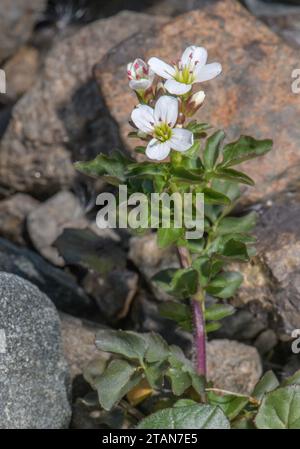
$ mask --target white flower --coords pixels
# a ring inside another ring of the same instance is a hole
[[[129,85],[131,89],[138,91],[148,89],[152,85],[155,75],[148,65],[143,60],[139,58],[132,62],[127,65],[127,73],[129,81]]]
[[[147,134],[153,136],[146,149],[146,154],[149,159],[162,160],[166,158],[172,149],[182,152],[187,151],[193,144],[193,133],[186,129],[175,127],[178,116],[178,101],[176,98],[169,96],[161,96],[157,102],[154,109],[146,105],[140,105],[131,113],[131,119],[137,128]]]
[[[204,47],[189,46],[183,53],[178,63],[172,66],[155,57],[150,58],[148,62],[151,69],[158,75],[167,80],[165,84],[166,89],[170,94],[182,95],[190,91],[194,83],[203,82],[214,78],[222,72],[222,66],[217,62],[206,64],[207,58],[207,51]]]

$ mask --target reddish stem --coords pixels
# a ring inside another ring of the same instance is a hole
[[[191,303],[193,315],[194,333],[194,347],[196,354],[196,372],[200,375],[206,376],[206,341],[205,322],[203,314],[203,310],[201,302],[197,300],[192,298]],[[180,261],[182,268],[189,268],[191,265],[191,258],[188,250],[184,247],[178,247],[178,252]]]

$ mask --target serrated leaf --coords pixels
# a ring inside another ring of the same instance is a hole
[[[204,193],[204,202],[207,204],[229,205],[231,202],[230,198],[229,198],[225,195],[210,188],[205,188],[201,191]]]
[[[225,272],[216,276],[209,284],[206,288],[206,291],[210,294],[217,297],[224,299],[230,298],[236,291],[240,286],[243,280],[243,276],[238,272]]]
[[[208,391],[207,394],[208,402],[212,405],[219,406],[230,421],[237,417],[240,412],[246,405],[249,401],[249,398],[246,396],[231,394],[224,394]]]
[[[103,350],[101,351],[109,352],[123,356],[130,359],[142,360],[144,356],[147,349],[147,343],[143,336],[134,332],[128,331],[104,329],[98,331],[96,335],[96,339],[95,343],[98,349]]]
[[[172,391],[175,396],[180,396],[190,387],[192,383],[190,375],[186,372],[180,367],[176,367],[176,368],[171,366],[168,370],[166,375],[170,379]]]
[[[209,170],[213,169],[217,161],[220,152],[221,146],[222,143],[225,137],[225,135],[224,131],[220,130],[211,135],[207,140],[203,155],[203,162],[206,169]]]
[[[169,354],[169,347],[165,340],[157,333],[152,332],[147,334],[141,334],[146,341],[147,345],[147,349],[145,353],[145,360],[149,363],[160,362],[168,358]]]
[[[228,144],[224,147],[223,152],[223,159],[221,165],[224,167],[228,167],[239,164],[245,161],[265,154],[271,150],[272,146],[272,141],[268,139],[264,140],[257,140],[249,136],[242,136],[236,141]]]
[[[168,408],[159,411],[151,415],[140,422],[137,428],[142,429],[229,429],[230,425],[228,420],[220,408],[214,406],[199,404],[195,405],[180,407]]]
[[[254,422],[259,429],[300,429],[300,386],[296,385],[291,385],[283,388],[279,388],[265,395],[263,399],[257,415]]]
[[[274,390],[279,387],[279,382],[277,378],[273,372],[271,371],[267,371],[259,381],[256,385],[252,394],[253,397],[259,400],[261,400],[265,394]]]
[[[165,318],[171,319],[179,324],[184,330],[191,331],[192,327],[192,320],[191,311],[189,307],[185,304],[180,303],[173,301],[166,301],[159,305],[159,311],[161,315]]]
[[[137,373],[136,368],[125,360],[112,360],[102,375],[96,380],[95,384],[98,394],[100,405],[106,410],[110,410],[119,401],[135,386],[141,381],[141,374]]]
[[[126,165],[124,161],[120,155],[111,156],[107,156],[103,154],[100,154],[93,160],[85,162],[75,162],[75,168],[81,172],[91,176],[98,177],[108,175],[120,181],[125,181],[125,173]]]
[[[235,311],[234,307],[228,304],[214,304],[205,309],[205,319],[209,321],[218,321],[228,316],[231,316]]]
[[[211,174],[212,177],[218,179],[234,181],[234,182],[248,185],[252,186],[256,184],[255,183],[249,176],[242,172],[233,169],[227,168],[218,168],[216,171]]]
[[[237,233],[246,233],[253,230],[255,226],[256,222],[256,212],[252,212],[242,217],[226,217],[221,220],[217,229],[216,233],[219,235],[223,235]]]
[[[187,298],[195,294],[197,290],[198,284],[198,272],[192,268],[188,268],[184,269],[174,270],[172,269],[164,270],[156,274],[152,279],[157,285],[169,294],[182,299]]]

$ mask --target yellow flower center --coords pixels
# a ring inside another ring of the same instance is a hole
[[[159,141],[164,142],[170,139],[172,135],[172,128],[166,123],[161,123],[155,127],[154,130],[154,137],[159,140]]]
[[[174,78],[177,81],[181,83],[188,84],[192,84],[195,80],[194,70],[192,69],[190,65],[186,65],[182,68],[176,68],[176,72]]]

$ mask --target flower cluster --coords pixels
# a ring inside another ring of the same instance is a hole
[[[133,124],[138,130],[138,136],[142,136],[148,142],[145,154],[150,159],[162,161],[169,156],[171,149],[181,152],[189,150],[193,144],[193,133],[183,127],[186,118],[192,116],[204,102],[205,96],[203,91],[193,91],[193,85],[212,79],[219,75],[223,69],[218,62],[207,64],[207,51],[204,47],[189,46],[183,53],[179,61],[171,65],[155,57],[150,58],[147,63],[141,59],[137,59],[126,67],[129,80],[129,85],[136,93],[140,103],[132,112],[131,117]]]

